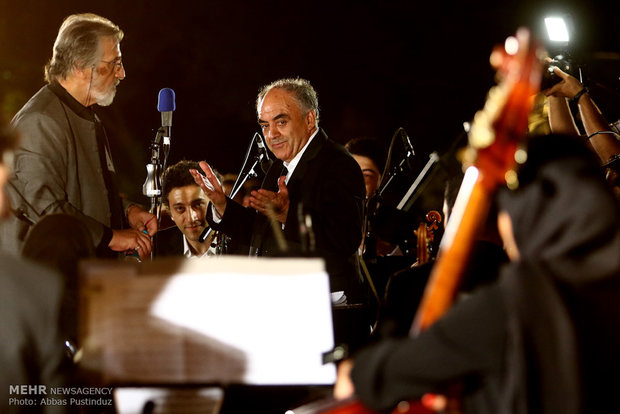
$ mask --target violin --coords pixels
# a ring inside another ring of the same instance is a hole
[[[426,223],[422,222],[414,233],[417,237],[417,241],[416,245],[417,249],[417,260],[411,267],[416,267],[429,262],[432,257],[433,244],[435,240],[435,231],[439,229],[438,224],[442,222],[441,214],[435,210],[431,210],[425,215]]]

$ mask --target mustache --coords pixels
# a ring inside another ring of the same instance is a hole
[[[193,227],[197,227],[204,226],[206,225],[206,221],[195,221],[197,222],[193,222],[185,226],[186,228]]]

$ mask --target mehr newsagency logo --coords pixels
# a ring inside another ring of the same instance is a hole
[[[40,385],[9,385],[9,405],[32,406],[58,405],[69,406],[111,406],[113,403],[112,397],[113,387],[49,387]]]

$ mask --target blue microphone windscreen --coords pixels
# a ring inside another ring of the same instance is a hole
[[[164,88],[159,91],[157,108],[159,112],[163,112],[174,111],[176,108],[175,97],[175,93],[172,89],[168,88]]]

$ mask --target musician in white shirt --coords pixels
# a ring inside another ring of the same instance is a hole
[[[167,168],[164,175],[163,184],[163,199],[165,211],[169,213],[172,220],[183,236],[183,256],[190,258],[200,258],[215,255],[215,248],[213,245],[213,234],[201,243],[198,238],[208,225],[205,217],[209,200],[202,189],[197,185],[189,172],[189,168],[198,168],[198,162],[183,160]]]

